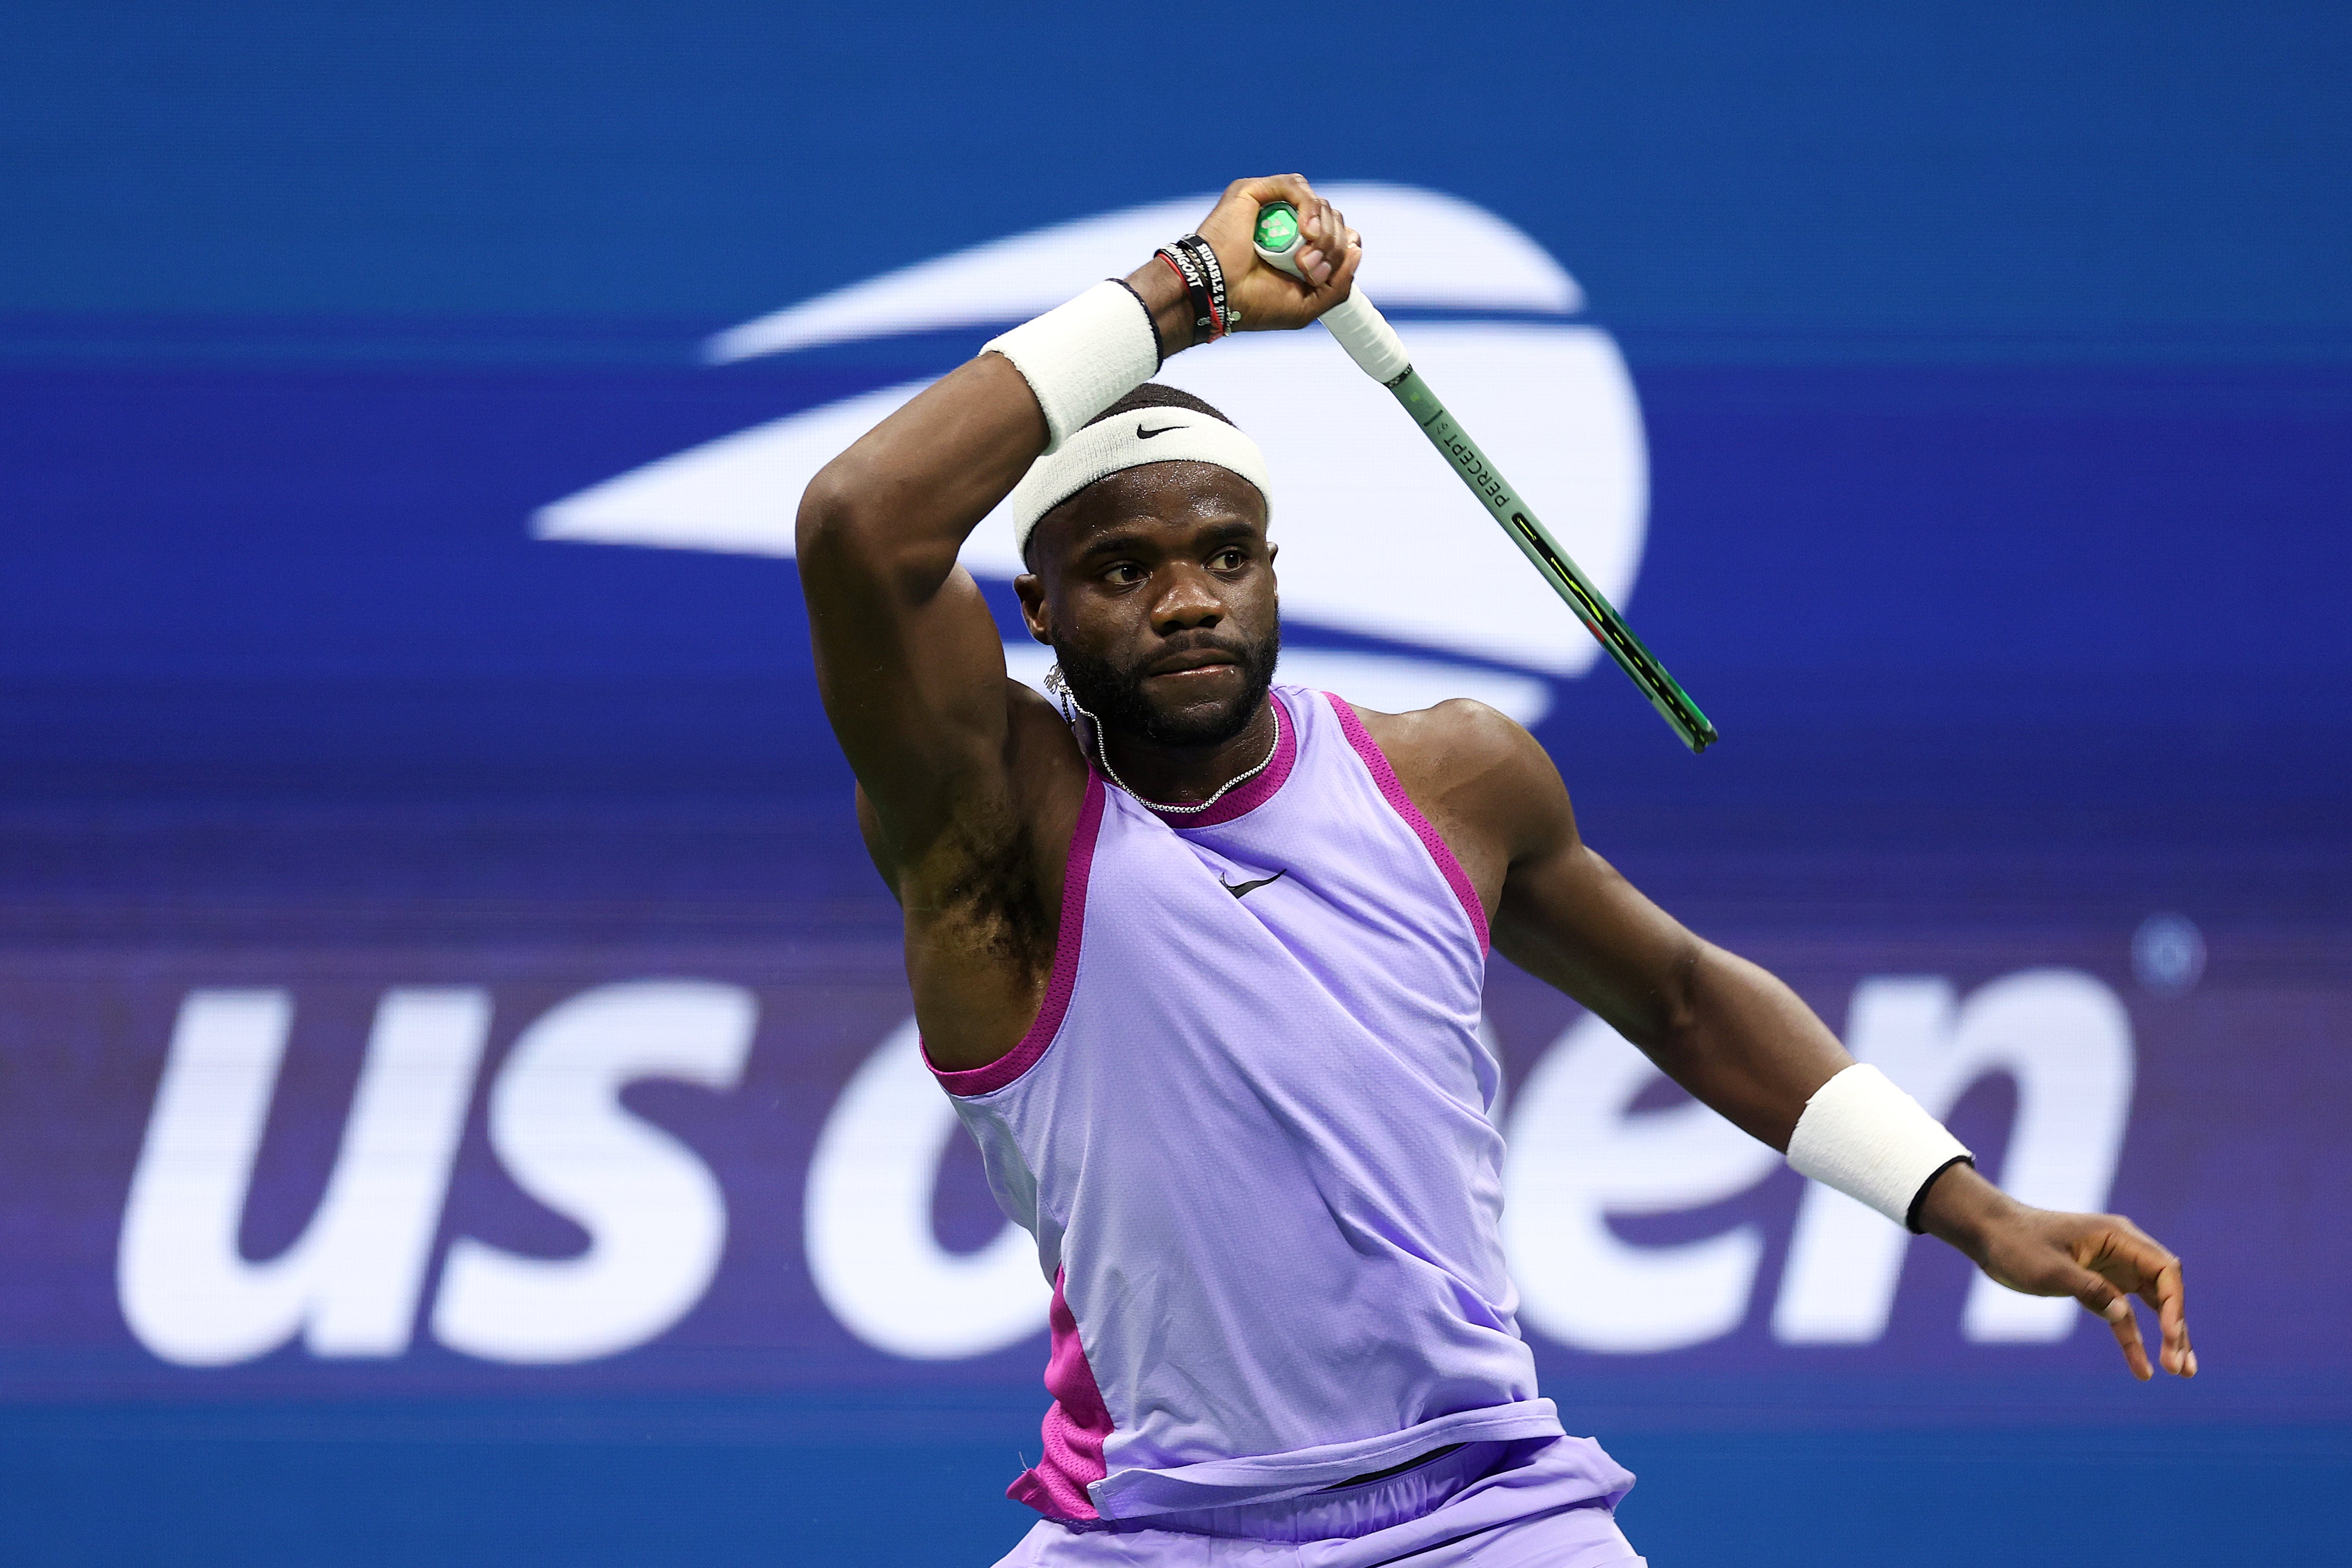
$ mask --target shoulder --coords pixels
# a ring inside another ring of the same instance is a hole
[[[1574,832],[1572,811],[1558,769],[1539,742],[1520,723],[1483,702],[1459,698],[1409,713],[1391,714],[1349,705],[1387,759],[1407,794],[1448,839],[1477,839],[1507,860]]]
[[[1018,784],[1041,785],[1050,793],[1066,793],[1073,784],[1082,790],[1087,774],[1087,760],[1070,726],[1054,702],[1029,685],[1007,676],[1005,685],[1007,710],[1007,765]]]
[[[1507,786],[1516,783],[1533,784],[1548,776],[1556,781],[1558,773],[1538,742],[1519,723],[1487,704],[1468,699],[1454,699],[1412,712],[1393,714],[1347,704],[1410,788],[1416,778],[1450,789],[1484,780]]]

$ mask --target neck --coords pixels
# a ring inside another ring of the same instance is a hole
[[[1101,742],[1111,767],[1131,790],[1150,800],[1170,805],[1195,804],[1208,798],[1235,778],[1263,764],[1278,740],[1279,727],[1269,695],[1240,732],[1223,742],[1208,746],[1161,746],[1132,735],[1105,732]]]

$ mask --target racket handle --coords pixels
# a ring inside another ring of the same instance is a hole
[[[1353,289],[1349,296],[1326,312],[1319,320],[1359,366],[1374,380],[1391,387],[1412,370],[1411,360],[1398,334],[1360,289]]]
[[[1319,320],[1362,371],[1384,385],[1392,385],[1411,371],[1411,361],[1399,336],[1364,294],[1360,288],[1325,312]],[[1303,278],[1295,262],[1301,240],[1293,204],[1279,200],[1262,206],[1254,237],[1255,252],[1264,262],[1294,277]]]

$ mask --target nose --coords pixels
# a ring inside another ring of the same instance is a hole
[[[1179,563],[1166,575],[1166,584],[1154,600],[1151,610],[1152,629],[1163,637],[1184,631],[1214,626],[1223,619],[1223,605],[1215,582],[1207,572],[1189,563]]]

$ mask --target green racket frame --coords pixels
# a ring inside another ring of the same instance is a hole
[[[1388,388],[1527,558],[1695,754],[1720,738],[1715,726],[1635,634],[1603,594],[1590,582],[1495,466],[1448,412],[1415,370],[1409,369]]]
[[[1401,338],[1359,289],[1322,315],[1322,323],[1364,372],[1388,388],[1517,546],[1695,754],[1718,740],[1717,729],[1567,553],[1413,369]],[[1285,200],[1262,205],[1254,237],[1256,252],[1267,264],[1297,278],[1296,257],[1302,238],[1295,208]]]

